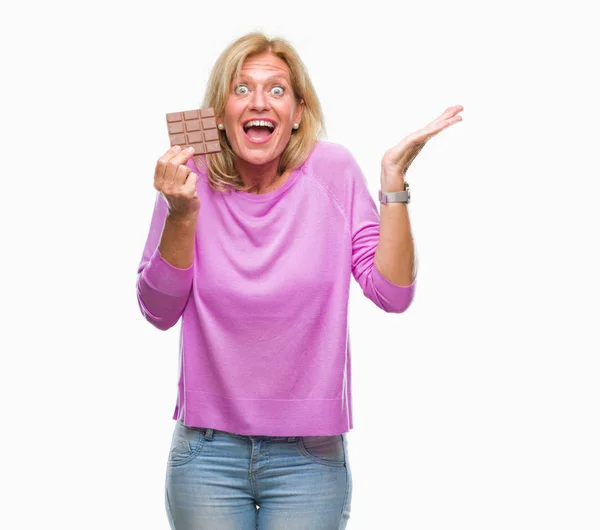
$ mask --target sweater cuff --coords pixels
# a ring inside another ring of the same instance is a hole
[[[143,271],[142,277],[151,288],[161,293],[176,297],[188,295],[193,279],[193,263],[188,269],[183,269],[175,267],[166,261],[161,255],[158,248],[158,246]]]
[[[412,283],[407,286],[396,285],[383,276],[379,270],[374,264],[372,278],[373,284],[376,290],[385,300],[390,306],[407,308],[413,298],[416,282],[416,275],[413,279]]]

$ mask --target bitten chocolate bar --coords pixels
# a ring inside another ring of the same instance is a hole
[[[175,145],[179,145],[183,148],[190,146],[194,147],[196,155],[216,153],[221,151],[218,135],[218,131],[213,108],[206,108],[165,114],[167,123],[171,147]]]

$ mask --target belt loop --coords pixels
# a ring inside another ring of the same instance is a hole
[[[212,428],[206,428],[203,433],[207,441],[213,440],[212,439],[214,431]]]

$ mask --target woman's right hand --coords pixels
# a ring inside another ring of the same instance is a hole
[[[165,197],[168,207],[168,216],[179,220],[196,219],[200,208],[200,200],[197,193],[196,186],[199,176],[184,164],[196,153],[192,147],[183,150],[178,146],[172,146],[157,162],[154,178],[154,187]]]

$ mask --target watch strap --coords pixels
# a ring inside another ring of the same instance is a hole
[[[382,204],[395,202],[406,203],[410,203],[410,197],[409,184],[405,181],[405,190],[400,192],[384,192],[381,190],[379,190],[379,200]]]

